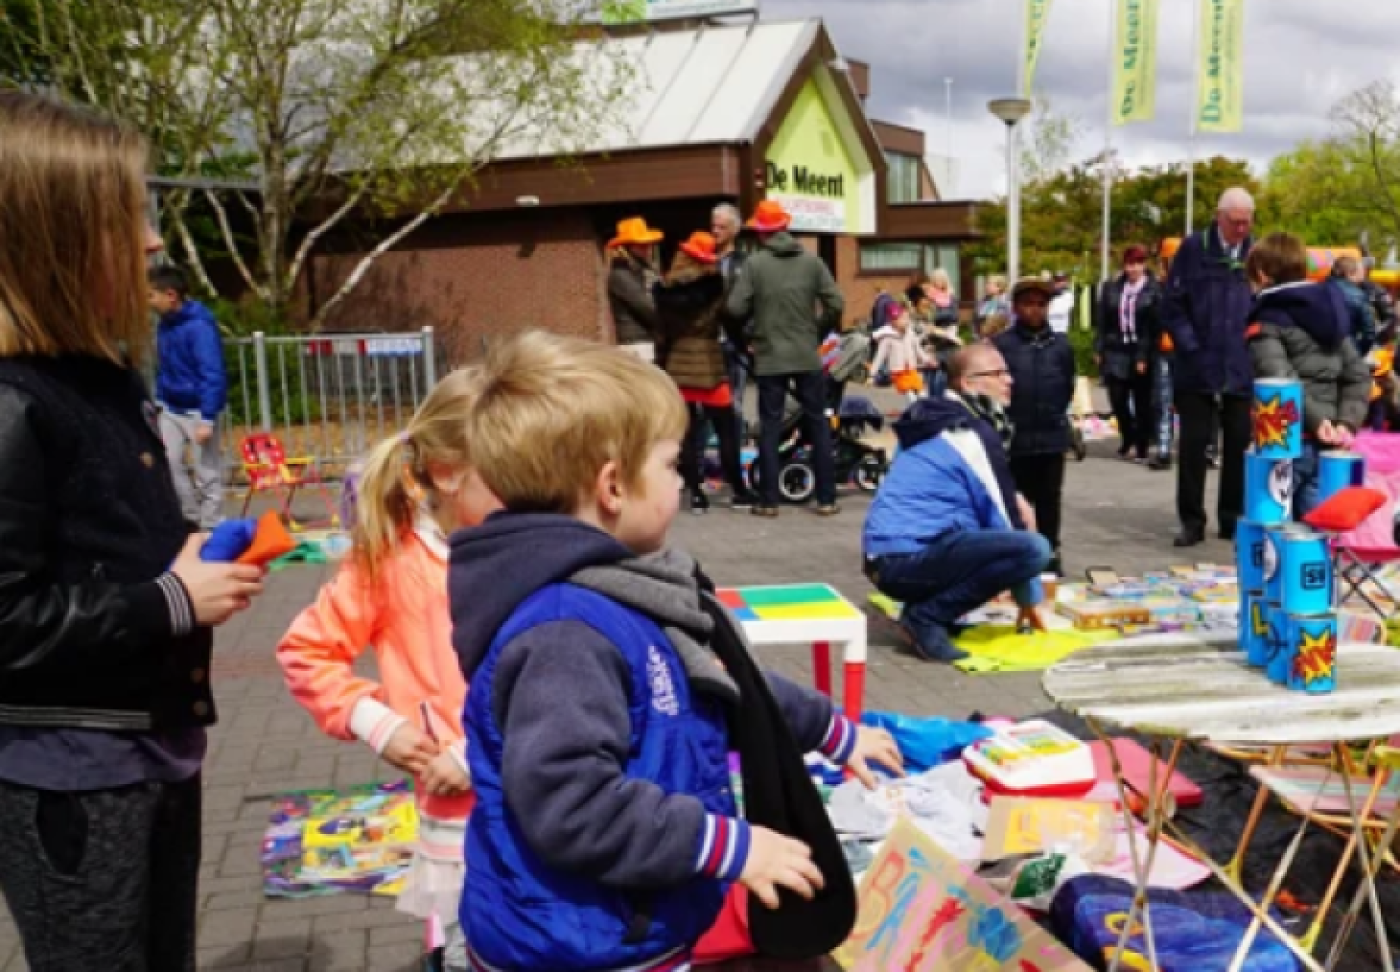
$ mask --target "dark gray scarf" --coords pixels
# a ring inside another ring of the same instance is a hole
[[[714,620],[704,609],[702,599],[712,597],[700,591],[696,578],[696,564],[690,556],[679,550],[665,550],[656,554],[627,560],[614,565],[588,567],[569,578],[570,583],[596,592],[648,616],[661,626],[684,664],[689,680],[697,689],[732,703],[739,702],[739,687],[719,662],[709,646],[714,630]],[[731,625],[741,643],[747,648],[748,644],[741,627],[731,621]]]
[[[997,433],[1005,447],[1009,448],[1014,432],[1014,425],[1001,404],[987,395],[979,394],[957,393],[965,405],[973,414],[987,422]]]

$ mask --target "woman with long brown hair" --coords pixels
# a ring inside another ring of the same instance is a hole
[[[145,219],[145,144],[138,134],[103,117],[33,94],[0,90],[0,886],[33,970],[101,968],[193,970],[201,838],[201,767],[214,705],[209,682],[213,627],[226,621],[261,590],[261,568],[205,563],[182,515],[151,399],[138,372],[152,342],[146,304],[146,255],[160,245]]]

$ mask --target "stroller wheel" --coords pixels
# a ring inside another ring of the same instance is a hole
[[[802,462],[794,462],[782,467],[779,476],[779,492],[785,502],[793,504],[801,504],[810,500],[815,493],[816,488],[814,468]]]
[[[876,492],[879,488],[887,471],[887,463],[879,457],[871,455],[863,458],[858,462],[852,474],[853,481],[860,490],[870,493]]]

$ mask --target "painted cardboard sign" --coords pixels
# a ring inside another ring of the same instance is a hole
[[[973,875],[907,820],[899,821],[860,884],[860,912],[852,936],[833,956],[848,972],[1084,972],[1088,967],[1003,897]]]
[[[989,861],[1061,848],[1073,851],[1089,863],[1105,862],[1113,855],[1115,840],[1114,809],[1108,804],[1065,800],[994,797],[990,803],[982,856]]]

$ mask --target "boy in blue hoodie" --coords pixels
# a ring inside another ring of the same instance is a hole
[[[453,539],[449,577],[455,648],[471,688],[465,713],[470,768],[478,800],[468,828],[462,919],[475,968],[503,972],[576,972],[687,969],[692,947],[717,918],[729,883],[737,880],[770,909],[778,906],[780,888],[811,899],[826,881],[807,845],[743,820],[730,785],[730,736],[744,708],[759,700],[739,697],[736,667],[720,665],[710,647],[738,630],[714,605],[689,558],[665,545],[679,502],[678,456],[688,417],[678,393],[662,372],[611,347],[535,333],[493,347],[484,366],[481,393],[467,423],[472,463],[506,510]],[[854,727],[822,696],[770,675],[768,685],[798,748],[820,751],[872,784],[868,760],[898,767],[898,752],[887,733]]]
[[[1294,518],[1300,518],[1317,506],[1318,451],[1347,448],[1367,417],[1372,372],[1352,341],[1350,315],[1344,297],[1336,287],[1307,281],[1307,252],[1302,240],[1287,233],[1274,233],[1252,248],[1246,262],[1246,273],[1256,292],[1247,335],[1256,379],[1281,378],[1301,380],[1304,392],[1304,448],[1302,457],[1294,462]]]
[[[213,529],[222,519],[222,471],[218,426],[227,398],[227,378],[219,327],[207,306],[190,298],[187,277],[177,267],[160,266],[149,272],[149,306],[158,316],[156,398],[161,407],[160,427],[185,519],[201,530]]]

